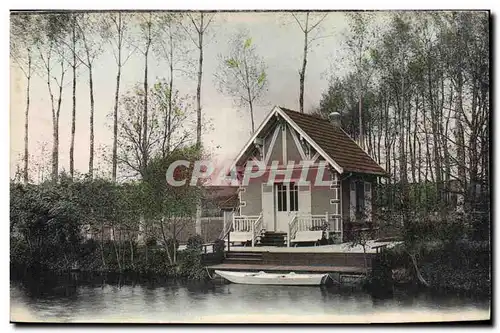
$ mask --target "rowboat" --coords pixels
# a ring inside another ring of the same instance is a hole
[[[320,285],[325,283],[328,277],[328,274],[297,274],[293,272],[287,274],[259,272],[236,272],[215,270],[216,274],[228,280],[233,283],[241,284],[262,285]]]

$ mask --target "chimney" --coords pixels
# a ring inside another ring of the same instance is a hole
[[[329,115],[329,119],[331,123],[332,123],[334,127],[341,127],[341,117],[340,113],[336,112],[331,112]]]

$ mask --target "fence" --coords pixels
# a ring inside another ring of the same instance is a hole
[[[109,241],[113,240],[118,241],[128,241],[131,237],[134,241],[138,239],[138,230],[127,229],[116,226],[114,229],[109,225],[104,225],[102,233],[101,230],[90,230],[90,226],[84,226],[82,229],[82,233],[85,239],[91,239]],[[201,236],[205,242],[212,242],[219,238],[223,228],[224,220],[223,217],[201,217]],[[181,244],[186,244],[189,238],[196,234],[196,222],[195,218],[186,218],[177,235],[177,241]],[[163,239],[159,225],[153,225],[150,230],[148,230],[146,238],[154,238],[158,240]],[[166,234],[170,234],[168,231]]]

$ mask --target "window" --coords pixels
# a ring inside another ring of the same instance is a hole
[[[291,183],[290,186],[290,211],[298,211],[298,187],[295,183]]]
[[[283,212],[286,211],[298,211],[298,194],[299,188],[296,183],[284,184],[279,183],[275,185],[276,191],[276,199],[277,211]]]
[[[277,191],[277,198],[276,196],[278,212],[279,211],[287,211],[287,186],[283,184],[278,184],[276,185]]]
[[[365,202],[364,197],[365,199],[364,187],[364,183],[362,182],[356,182],[356,213],[360,214],[364,214],[365,212]]]

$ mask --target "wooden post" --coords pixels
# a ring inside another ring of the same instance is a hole
[[[287,233],[287,247],[290,247],[290,223],[288,224]]]
[[[252,234],[252,238],[251,243],[252,247],[254,247],[255,233],[255,222],[253,222],[251,228]]]

